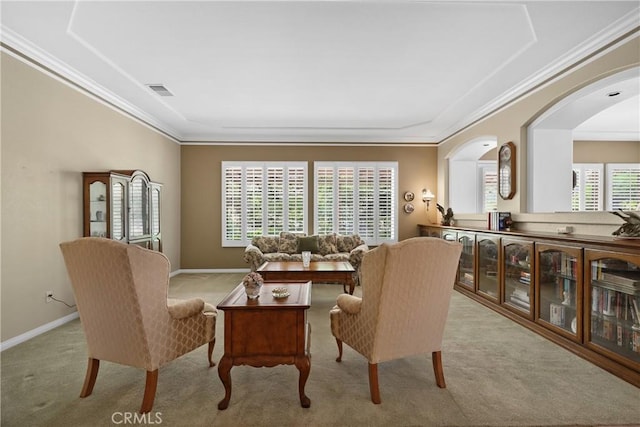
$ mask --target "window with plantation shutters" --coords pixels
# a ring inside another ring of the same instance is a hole
[[[222,196],[223,246],[246,246],[254,236],[267,235],[277,235],[282,231],[305,232],[307,190],[307,162],[222,162]]]
[[[480,205],[479,207],[481,212],[489,212],[497,210],[498,179],[496,161],[478,161],[479,181],[480,187],[478,190]]]
[[[367,244],[376,245],[385,242],[397,241],[397,162],[315,162],[314,185],[315,190],[314,211],[314,233],[321,234],[335,232],[341,234],[359,234]]]
[[[640,164],[636,163],[631,163],[627,164],[606,164],[607,176],[607,210],[615,210],[619,209],[626,210],[640,210]]]
[[[572,211],[600,211],[603,207],[603,196],[604,168],[602,163],[577,163],[573,164],[574,184],[572,191],[571,206]]]

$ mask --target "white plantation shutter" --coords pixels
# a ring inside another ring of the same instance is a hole
[[[397,193],[397,162],[377,162],[315,162],[315,216],[314,232],[320,234],[335,232],[342,234],[358,234],[369,244],[375,245],[387,241],[397,241],[396,197]]]
[[[225,168],[223,164],[223,204],[224,208],[223,217],[223,242],[241,241],[243,234],[243,220],[242,211],[243,213],[242,198],[243,193],[242,186],[242,168],[239,166],[230,166]]]
[[[328,234],[335,231],[333,220],[335,216],[334,208],[336,191],[334,183],[334,169],[331,165],[326,167],[316,167],[315,172],[315,232],[319,234]]]
[[[305,232],[307,189],[307,162],[222,162],[223,200],[223,246],[246,246],[254,236],[267,235],[277,235],[282,231]]]
[[[479,206],[482,212],[489,212],[497,210],[498,178],[496,163],[496,161],[478,161],[478,167],[480,174],[480,187],[479,191],[481,206]]]
[[[640,164],[633,163],[627,164],[607,164],[607,210],[614,210],[618,209],[627,210],[640,210]]]
[[[283,167],[268,167],[267,170],[266,202],[267,206],[267,231],[263,234],[271,236],[278,234],[282,231],[285,219],[284,198],[285,191],[284,186],[284,175]]]
[[[582,163],[573,165],[573,171],[576,176],[576,184],[572,191],[571,207],[573,211],[598,211],[602,210],[603,202],[603,164],[597,163]]]
[[[338,190],[337,199],[337,222],[332,229],[332,233],[335,229],[339,234],[355,234],[355,200],[356,196],[355,189],[355,172],[353,167],[339,167],[337,175],[337,186]]]
[[[296,166],[292,166],[287,169],[287,182],[286,201],[285,206],[287,206],[287,230],[291,232],[304,232],[306,228],[306,210],[307,174],[306,167]]]
[[[377,216],[376,220],[378,232],[378,239],[389,241],[395,240],[395,232],[394,234],[396,220],[395,197],[395,190],[396,186],[394,169],[388,168],[381,168],[379,171],[378,182],[377,180],[378,188],[377,192],[378,196],[378,203]]]
[[[359,167],[358,171],[358,228],[357,232],[364,241],[371,241],[374,237],[376,209],[374,204],[375,196],[375,184],[374,169],[371,167]]]
[[[267,196],[263,197],[264,186],[263,183],[263,168],[261,167],[247,167],[245,170],[245,210],[246,214],[245,219],[245,235],[248,240],[255,236],[266,234],[266,228],[263,234],[263,214],[264,210],[263,201],[269,200]]]

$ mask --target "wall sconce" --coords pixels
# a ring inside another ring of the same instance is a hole
[[[429,208],[429,205],[431,200],[435,197],[433,193],[432,193],[430,189],[423,189],[422,192],[422,200],[426,205],[426,209],[428,212]]]

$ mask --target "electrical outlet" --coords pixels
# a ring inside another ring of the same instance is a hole
[[[46,303],[48,303],[52,301],[53,295],[53,291],[47,291],[46,294]]]

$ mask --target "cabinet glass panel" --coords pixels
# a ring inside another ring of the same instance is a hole
[[[152,188],[152,202],[151,206],[152,222],[151,226],[152,228],[152,234],[156,235],[160,233],[160,190],[157,188]]]
[[[130,239],[134,239],[149,235],[149,194],[147,182],[141,178],[132,178],[130,186],[130,199],[129,222]]]
[[[590,296],[590,342],[636,363],[640,363],[640,266],[634,263],[615,258],[605,258],[590,262],[591,271]]]
[[[582,268],[581,259],[575,255],[559,249],[549,249],[541,251],[538,255],[539,295],[540,300],[538,318],[544,322],[567,332],[572,335],[578,335],[578,323],[581,319],[577,302],[579,297],[578,280]]]
[[[482,294],[497,301],[499,288],[498,275],[498,263],[499,247],[495,239],[485,238],[478,235],[478,275],[477,279],[478,283],[478,293]]]
[[[532,245],[528,245],[516,243],[507,243],[504,247],[504,302],[508,307],[513,308],[517,311],[531,315],[532,292],[531,291],[531,261],[533,258],[532,249]]]
[[[459,262],[458,281],[459,284],[472,290],[474,290],[474,260],[475,236],[474,234],[458,233],[458,242],[462,244],[463,247]]]
[[[99,237],[107,237],[107,220],[106,216],[107,210],[107,185],[100,181],[95,181],[89,185],[89,218],[90,236]]]
[[[442,233],[442,239],[449,241],[454,241],[454,243],[457,239],[457,233],[454,231],[449,231],[443,230]]]
[[[112,190],[111,199],[112,203],[111,238],[115,240],[125,240],[125,223],[126,219],[125,212],[125,196],[126,194],[125,189],[126,182],[120,181],[112,181]]]

